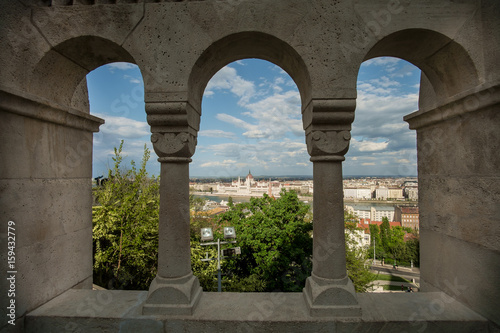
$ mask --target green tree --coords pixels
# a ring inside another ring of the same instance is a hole
[[[280,198],[275,199],[265,195],[261,198],[251,198],[250,202],[238,204],[218,218],[214,223],[217,227],[214,233],[215,239],[222,237],[222,227],[231,225],[236,228],[237,240],[242,252],[240,256],[224,260],[222,268],[223,278],[223,287],[225,291],[301,291],[305,284],[305,279],[311,275],[312,265],[312,240],[311,236],[312,226],[309,206],[299,200],[296,193],[283,191]],[[366,258],[366,249],[355,247],[353,237],[346,235],[346,258],[348,273],[355,285],[356,291],[361,292],[366,290],[374,278],[365,264]],[[207,264],[199,266],[200,259],[205,256],[205,252],[194,252],[198,256],[193,258],[193,264],[195,275],[199,277],[204,290],[216,291],[216,270]],[[347,234],[351,231],[357,230],[356,226],[357,220],[355,216],[345,214]],[[198,246],[195,242],[191,242],[194,247]]]
[[[265,195],[260,198],[251,198],[249,203],[242,203],[235,205],[233,209],[219,216],[217,225],[224,226],[232,225],[236,228],[238,244],[241,248],[241,255],[233,259],[225,261],[223,270],[234,284],[244,286],[246,291],[276,291],[298,291],[302,289],[306,279],[310,274],[310,258],[312,251],[312,239],[310,235],[313,225],[304,219],[309,210],[309,206],[299,200],[296,193],[283,191],[280,198],[275,199]],[[216,236],[221,237],[220,230]]]
[[[368,265],[366,265],[367,249],[361,246],[358,242],[357,238],[362,237],[364,233],[363,233],[362,229],[357,227],[358,221],[357,217],[346,211],[344,212],[346,246],[346,266],[348,275],[355,287],[356,292],[364,292],[372,285],[371,283],[375,278],[375,274],[371,273]]]
[[[200,242],[200,228],[213,227],[212,219],[208,216],[207,212],[203,212],[203,208],[208,199],[201,197],[197,197],[191,194],[189,198],[190,204],[190,238],[192,242]]]
[[[383,217],[382,219],[382,223],[380,227],[380,236],[381,244],[385,251],[388,251],[389,247],[390,235],[390,226],[389,221],[387,217]]]
[[[377,256],[389,257],[397,263],[403,261],[406,265],[413,261],[415,265],[419,265],[419,240],[417,232],[409,228],[404,228],[400,226],[390,227],[388,219],[384,217],[380,229],[380,242],[377,243],[377,249],[376,247]],[[410,234],[409,240],[405,242],[405,235]],[[371,235],[374,236],[376,231],[371,229]],[[373,251],[373,244],[370,250]],[[381,244],[381,249],[379,246]]]
[[[419,265],[419,235],[417,231],[413,230],[409,233],[409,238],[405,243],[405,255],[402,259],[408,263],[412,261],[414,265],[418,267]]]
[[[155,276],[157,267],[159,195],[158,181],[153,177],[149,177],[146,171],[146,164],[151,154],[145,145],[143,158],[139,170],[132,161],[130,170],[123,170],[122,165],[122,156],[123,140],[118,148],[115,147],[114,168],[108,171],[108,181],[101,187],[97,188],[94,192],[98,206],[93,207],[93,236],[94,258],[94,283],[109,289],[147,289]]]
[[[201,246],[199,240],[191,241],[191,266],[194,273],[198,278],[202,287],[206,291],[217,291],[217,260],[202,262],[201,259],[204,258],[216,258],[217,254],[216,248],[209,246]]]
[[[387,249],[390,254],[394,260],[398,260],[404,256],[405,250],[405,244],[404,240],[405,232],[402,227],[398,226],[389,229],[389,236],[387,244],[388,248]]]
[[[374,224],[370,224],[369,227],[370,231],[371,241],[370,249],[368,253],[369,258],[373,258],[373,248],[375,242],[375,253],[376,257],[380,259],[386,256],[386,254],[383,246],[382,243],[380,235],[380,229],[378,225]]]

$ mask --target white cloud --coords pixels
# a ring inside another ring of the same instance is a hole
[[[375,79],[370,80],[371,83],[375,85],[381,86],[385,88],[393,86],[400,86],[401,84],[397,81],[389,79],[387,76],[382,76],[381,78]]]
[[[112,116],[100,114],[94,114],[98,117],[105,119],[105,124],[100,127],[100,130],[103,134],[112,135],[122,138],[130,138],[128,139],[139,138],[150,134],[150,128],[147,122],[142,122],[134,120],[129,118]]]
[[[257,126],[253,125],[233,116],[228,114],[222,113],[216,114],[216,118],[221,121],[228,123],[237,127],[251,131],[253,131],[257,130]]]
[[[309,156],[304,141],[304,131],[302,127],[300,95],[296,89],[290,90],[289,85],[294,84],[292,80],[283,76],[284,72],[280,69],[274,68],[269,71],[276,74],[265,75],[253,82],[238,75],[237,71],[231,67],[226,67],[217,73],[207,87],[205,96],[214,96],[220,89],[237,97],[239,108],[235,108],[236,113],[220,112],[216,115],[216,119],[242,130],[243,135],[236,135],[236,139],[231,143],[213,145],[201,145],[196,149],[200,156],[200,162],[206,169],[213,167],[215,171],[218,165],[209,163],[215,160],[228,160],[238,162],[226,167],[225,174],[238,172],[239,168],[257,166],[263,170],[287,170],[288,175],[295,166],[299,170],[310,170]],[[407,81],[395,79],[402,76],[408,77],[417,71],[398,58],[377,58],[365,62],[362,66],[370,68],[371,72],[364,80],[359,82],[356,115],[352,128],[351,147],[347,155],[349,166],[356,165],[347,174],[359,173],[364,174],[370,173],[370,167],[378,168],[378,173],[390,172],[394,174],[398,172],[396,165],[401,164],[409,165],[408,161],[417,161],[410,152],[415,151],[416,134],[408,130],[408,124],[402,120],[403,115],[410,113],[418,108],[418,95],[415,91],[414,79]],[[220,132],[200,132],[200,136],[208,136],[229,138],[229,132],[221,130]],[[225,169],[220,164],[218,168]]]
[[[203,168],[212,167],[228,167],[233,166],[238,163],[237,162],[233,160],[223,160],[222,162],[218,161],[213,161],[204,163],[199,166]]]
[[[241,142],[206,145],[199,148],[193,159],[194,168],[198,167],[197,160],[200,167],[206,168],[214,168],[213,172],[225,174],[243,174],[246,168],[248,169],[272,172],[278,174],[284,170],[290,170],[297,167],[297,174],[306,174],[310,171],[305,172],[303,168],[310,168],[312,164],[310,163],[305,143],[286,139],[282,141],[262,140],[257,142],[250,140],[247,142]],[[231,163],[218,162],[224,160],[235,162]],[[220,170],[216,170],[217,166]]]
[[[250,98],[255,94],[255,87],[253,82],[244,79],[238,75],[236,70],[228,65],[217,72],[212,78],[207,85],[205,92],[205,96],[212,96],[215,90],[223,89],[227,89],[240,98],[238,104],[242,105],[249,102]]]
[[[370,65],[378,66],[391,67],[397,65],[401,60],[397,58],[391,57],[378,57],[366,61],[362,63],[365,66],[372,66]]]
[[[371,152],[383,150],[387,148],[388,144],[388,142],[382,142],[362,141],[358,141],[353,138],[352,140],[352,144],[353,148],[357,148],[360,152]]]
[[[385,114],[390,117],[383,119],[379,119],[384,122],[391,121],[391,114],[398,114],[398,120],[402,121],[403,114],[408,114],[416,110],[418,106],[418,94],[406,94],[402,93],[398,94],[397,93],[385,96],[379,96],[379,95],[361,90],[358,94],[356,113],[359,114],[368,114],[378,112],[386,113]]]
[[[292,133],[298,136],[303,136],[304,134],[302,127],[300,108],[300,99],[296,91],[290,91],[283,93],[277,93],[254,103],[245,105],[245,107],[248,111],[242,114],[251,118],[253,123],[246,121],[228,114],[217,114],[217,119],[246,130],[243,135],[249,138],[267,138],[274,139],[286,137],[287,133]]]
[[[223,138],[236,139],[236,134],[231,132],[227,132],[222,130],[201,130],[198,132],[198,136],[205,137]]]
[[[139,79],[129,75],[124,75],[123,77],[131,83],[138,84],[142,84],[143,82]]]
[[[131,63],[123,62],[114,62],[116,63],[111,63],[106,65],[109,69],[110,71],[117,70],[128,70],[133,69],[137,67],[137,65]]]
[[[304,132],[302,128],[300,96],[296,90],[291,90],[283,93],[276,93],[257,102],[245,106],[249,110],[243,114],[252,118],[257,122],[257,130],[265,137],[272,139],[283,138],[289,133],[293,133],[295,136],[304,137]]]

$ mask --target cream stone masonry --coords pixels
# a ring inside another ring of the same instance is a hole
[[[199,120],[195,124],[195,129],[189,126],[186,103],[174,102],[154,102],[148,101],[146,105],[147,119],[152,131],[151,140],[161,166],[160,183],[159,243],[158,256],[158,273],[150,287],[147,299],[143,307],[143,314],[191,315],[200,299],[202,291],[197,277],[193,275],[191,268],[189,194],[189,165],[196,146],[196,132],[198,128]]]
[[[304,124],[307,146],[313,165],[314,193],[313,208],[314,212],[313,233],[313,267],[312,276],[307,279],[303,294],[311,316],[361,317],[361,308],[357,301],[353,284],[347,276],[344,225],[344,219],[342,162],[349,146],[351,123],[354,119],[355,100],[314,100],[304,114]]]
[[[24,0],[0,1],[0,224],[15,220],[18,268],[16,283],[16,327],[0,321],[0,331],[36,332],[69,330],[90,332],[111,331],[265,331],[498,331],[500,327],[500,211],[500,153],[500,114],[500,2],[496,0],[339,0],[217,0],[193,1],[109,0]],[[314,240],[313,269],[302,294],[204,294],[191,270],[189,247],[189,163],[196,148],[205,86],[216,72],[231,62],[247,58],[265,59],[279,66],[292,77],[300,91],[304,137],[314,170]],[[418,110],[404,118],[417,133],[421,254],[421,292],[414,295],[355,294],[346,273],[343,222],[342,163],[349,148],[351,124],[355,116],[357,74],[363,61],[382,56],[393,56],[409,61],[422,70]],[[118,61],[137,64],[143,75],[147,118],[153,144],[161,166],[158,274],[148,292],[92,291],[92,232],[91,201],[92,135],[103,121],[90,115],[85,75],[99,66]],[[6,291],[5,269],[0,276],[0,293]],[[1,316],[6,319],[6,297],[0,298]]]

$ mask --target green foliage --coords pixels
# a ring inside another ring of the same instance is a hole
[[[380,281],[387,281],[400,282],[409,283],[411,282],[402,277],[393,275],[391,274],[377,274],[375,278],[375,280]]]
[[[400,226],[395,226],[389,230],[387,242],[387,248],[393,259],[401,258],[405,251],[405,244],[404,240],[405,232]]]
[[[369,227],[370,231],[371,241],[370,249],[368,253],[369,258],[373,258],[373,247],[375,243],[375,254],[378,258],[382,258],[386,256],[385,250],[382,244],[381,238],[380,235],[380,229],[378,225],[374,224],[370,224]]]
[[[280,198],[275,199],[265,195],[260,198],[251,198],[250,203],[230,204],[230,210],[212,219],[201,211],[205,201],[194,196],[190,197],[191,215],[191,263],[194,274],[198,277],[205,291],[217,291],[217,261],[201,262],[202,257],[216,258],[216,247],[200,246],[200,227],[212,227],[215,239],[223,237],[223,227],[231,225],[236,228],[238,245],[243,253],[233,258],[223,260],[223,286],[225,291],[243,292],[280,291],[301,291],[312,271],[312,217],[308,205],[300,201],[296,193],[283,191]],[[130,170],[125,170],[122,165],[123,140],[119,148],[115,149],[114,166],[108,175],[108,182],[93,191],[99,205],[93,208],[94,283],[110,289],[148,289],[156,274],[158,246],[159,181],[146,173],[146,165],[151,153],[144,146],[144,155],[138,170],[132,160]],[[346,257],[348,273],[358,292],[365,291],[374,277],[365,266],[366,250],[355,246],[350,236],[346,235]],[[402,258],[418,254],[418,238],[412,240],[402,249],[398,238],[405,233],[402,229],[393,234],[390,228],[381,228],[377,245],[384,248],[383,243],[393,246],[386,251]],[[357,219],[351,215],[345,215],[346,230],[355,230]],[[374,229],[371,234],[379,234]]]
[[[134,161],[131,162],[131,170],[122,170],[122,156],[123,140],[119,148],[115,148],[114,167],[108,174],[108,181],[101,187],[94,190],[94,194],[99,205],[93,208],[93,236],[94,258],[94,283],[109,289],[147,289],[156,274],[158,243],[159,186],[157,179],[149,177],[146,171],[146,164],[151,154],[145,145],[143,158],[139,169],[137,170]]]
[[[205,198],[195,197],[194,195],[190,195],[189,199],[190,203],[190,212],[191,216],[190,221],[190,238],[192,242],[200,242],[201,235],[200,234],[200,229],[207,227],[213,227],[213,221],[209,217],[207,213],[202,210],[203,207],[207,201]]]
[[[411,261],[415,266],[419,266],[419,237],[418,232],[409,228],[405,228],[397,226],[391,228],[388,219],[384,217],[380,228],[376,225],[370,225],[371,245],[368,254],[369,258],[373,258],[373,242],[375,239],[376,249],[376,257],[379,259],[385,258],[385,264],[390,265],[395,264],[409,266]],[[407,234],[411,235],[405,243],[404,239]]]
[[[312,239],[310,235],[312,224],[304,220],[309,210],[309,206],[300,201],[296,193],[283,191],[280,198],[275,199],[265,195],[260,198],[251,198],[250,203],[241,203],[233,206],[231,210],[219,216],[217,224],[221,229],[213,231],[215,238],[222,238],[222,226],[234,226],[236,229],[238,244],[241,248],[241,255],[229,260],[224,260],[223,271],[226,275],[224,280],[233,282],[228,290],[239,291],[299,291],[303,288],[310,266],[310,258],[312,251]],[[304,272],[303,264],[307,267]]]
[[[345,231],[346,230],[345,236],[346,240],[346,265],[349,277],[352,281],[355,287],[356,292],[365,292],[372,285],[372,281],[375,279],[375,275],[371,273],[369,267],[366,265],[367,251],[368,250],[358,245],[356,238],[356,235],[361,229],[357,227],[357,217],[344,210]]]
[[[207,257],[210,258],[217,258],[217,252],[216,247],[210,246],[201,246],[198,239],[198,241],[191,241],[191,266],[194,273],[198,278],[205,291],[217,291],[217,262],[216,260],[204,262],[200,260]]]
[[[280,198],[275,199],[265,195],[261,198],[251,198],[250,202],[237,204],[227,212],[219,216],[217,220],[213,222],[214,235],[215,239],[223,237],[221,227],[230,225],[236,228],[237,240],[242,252],[240,256],[222,260],[223,291],[245,292],[272,291],[301,292],[304,286],[306,278],[311,275],[312,267],[312,240],[311,236],[312,228],[310,217],[309,206],[300,201],[296,193],[283,191]],[[365,265],[367,251],[354,245],[355,239],[346,234],[346,258],[348,273],[355,285],[356,291],[363,292],[370,286],[374,276]],[[201,263],[200,259],[205,257],[205,251],[193,251],[192,263],[194,273],[198,276],[204,290],[213,291],[217,290],[216,271],[215,261]],[[351,231],[356,229],[357,220],[354,215],[345,214],[346,230]],[[215,251],[211,251],[208,257],[216,257]],[[194,249],[198,246],[195,242]]]
[[[413,230],[411,234],[412,236],[406,243],[405,255],[402,259],[406,261],[413,261],[413,264],[418,267],[420,263],[419,261],[420,255],[419,248],[420,250],[419,243],[419,236],[417,232]]]
[[[388,285],[384,285],[382,286],[383,290],[388,291],[401,291],[401,287],[400,286]]]
[[[382,247],[385,249],[389,249],[390,233],[390,225],[387,217],[383,217],[382,219],[382,223],[380,227],[380,236]]]

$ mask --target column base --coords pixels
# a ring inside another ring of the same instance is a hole
[[[309,314],[314,317],[324,317],[328,316],[339,317],[361,317],[361,308],[358,303],[353,283],[347,276],[343,279],[334,280],[321,278],[313,275],[306,280],[306,285],[303,291],[306,304],[309,310]]]
[[[199,284],[198,278],[191,273],[186,276],[180,278],[174,279],[163,278],[158,276],[152,282],[148,293],[148,297],[143,306],[142,311],[143,315],[192,315],[202,295],[202,289]]]

